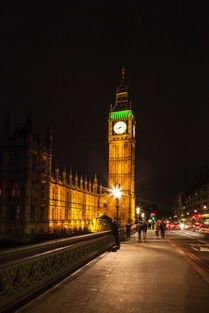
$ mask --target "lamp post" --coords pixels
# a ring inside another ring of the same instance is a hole
[[[119,225],[118,220],[119,222],[119,199],[120,199],[122,194],[119,186],[117,184],[112,190],[113,197],[116,199],[116,206],[115,204],[116,210],[116,219],[117,225]]]

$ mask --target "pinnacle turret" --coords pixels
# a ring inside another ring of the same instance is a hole
[[[69,176],[69,184],[72,185],[73,181],[72,169],[70,169]]]
[[[66,182],[66,170],[65,167],[62,173],[62,177],[64,182]]]
[[[85,190],[88,190],[88,182],[86,177],[85,176],[84,186]]]
[[[93,182],[93,192],[95,192],[96,194],[98,186],[98,182],[97,177],[95,172],[95,176]]]
[[[75,178],[75,186],[78,186],[78,175],[76,171]]]
[[[59,178],[59,170],[58,165],[55,170],[55,177],[57,181]]]
[[[83,189],[83,177],[81,175],[80,180],[80,188]]]

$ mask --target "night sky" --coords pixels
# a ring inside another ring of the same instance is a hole
[[[209,37],[208,6],[204,6],[202,1],[168,1],[75,1],[57,1],[8,1],[1,5],[0,16],[0,28],[1,44],[0,55],[1,65],[0,96],[1,121],[6,111],[10,112],[13,125],[19,125],[24,122],[27,112],[32,111],[35,131],[43,134],[46,127],[50,124],[54,132],[54,165],[58,164],[60,168],[72,168],[73,172],[91,177],[96,173],[103,184],[107,184],[107,163],[108,155],[107,132],[107,123],[110,104],[115,101],[115,91],[120,82],[120,72],[123,64],[127,70],[127,78],[130,98],[132,102],[137,123],[136,180],[136,190],[138,199],[147,203],[156,203],[164,210],[171,208],[175,195],[179,192],[188,190],[197,171],[204,166],[209,164],[209,147],[208,143],[209,125],[208,83],[209,63]]]

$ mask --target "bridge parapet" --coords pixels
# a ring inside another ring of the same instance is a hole
[[[111,232],[106,232],[103,236],[95,234],[95,236],[90,236],[89,240],[81,241],[81,242],[58,248],[42,253],[31,256],[18,260],[10,262],[1,266],[0,267],[0,312],[3,312],[26,301],[36,294],[40,293],[47,288],[89,261],[110,248],[114,246],[114,238]],[[124,240],[124,231],[121,230],[121,240]]]

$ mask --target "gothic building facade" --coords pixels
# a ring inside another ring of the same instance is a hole
[[[52,142],[53,138],[51,130],[47,129],[45,140],[33,134],[31,117],[29,115],[25,124],[22,128],[11,131],[7,121],[2,130],[0,140],[0,239],[13,238],[24,238],[28,236],[45,233],[51,233],[70,232],[76,229],[86,229],[92,220],[105,214],[114,219],[115,215],[115,200],[109,193],[114,186],[120,186],[122,193],[119,205],[119,217],[122,224],[135,219],[135,119],[128,96],[128,91],[125,79],[125,70],[122,68],[122,76],[120,85],[117,89],[115,103],[111,108],[109,115],[108,126],[109,156],[109,172],[108,189],[99,185],[96,175],[93,179],[83,178],[72,172],[61,171],[57,168],[52,172]]]
[[[85,179],[79,178],[77,174],[73,176],[71,171],[68,173],[64,170],[61,174],[58,168],[52,171],[52,132],[48,129],[45,141],[43,141],[32,133],[32,124],[29,116],[26,123],[21,129],[16,129],[12,132],[4,127],[1,139],[0,154],[1,155],[0,164],[0,238],[12,238],[20,239],[33,235],[51,233],[61,233],[86,228],[92,219],[107,213],[106,208],[102,203],[102,186],[98,185],[97,177],[95,176],[93,181]]]
[[[81,176],[79,180],[77,173],[74,178],[71,171],[68,176],[65,169],[60,177],[59,173],[59,169],[55,169],[55,176],[52,176],[50,181],[49,208],[48,222],[49,232],[69,232],[76,229],[83,229],[87,228],[91,220],[107,214],[106,206],[103,203],[103,187],[98,185],[97,178],[96,175],[93,180],[93,183],[85,177],[85,181]]]
[[[16,238],[24,236],[34,232],[48,232],[48,227],[49,189],[51,176],[52,156],[52,135],[49,129],[47,133],[45,142],[41,142],[40,138],[36,136],[32,133],[32,123],[29,115],[25,125],[21,128],[11,131],[8,122],[6,121],[1,133],[0,146],[0,230],[1,238],[8,237]]]

